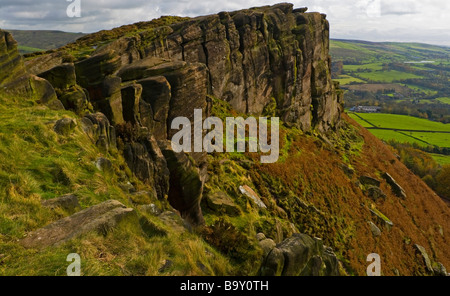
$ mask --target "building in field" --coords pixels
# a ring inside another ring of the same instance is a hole
[[[380,113],[382,109],[381,107],[373,106],[355,106],[350,109],[351,112],[364,113]]]

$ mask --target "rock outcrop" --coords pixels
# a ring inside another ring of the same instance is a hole
[[[75,63],[78,84],[87,89],[92,102],[98,111],[105,113],[111,122],[121,123],[119,97],[104,84],[105,77],[114,76],[121,77],[122,82],[144,79],[149,77],[164,76],[168,81],[172,89],[168,120],[179,114],[176,101],[181,100],[185,103],[181,113],[186,113],[185,104],[207,93],[231,103],[237,111],[252,114],[260,114],[275,100],[278,112],[285,122],[294,125],[306,131],[314,127],[321,131],[326,131],[336,126],[340,120],[342,98],[331,80],[329,49],[329,25],[325,15],[317,13],[306,13],[306,9],[294,9],[292,4],[285,3],[276,5],[194,18],[167,26],[152,28],[133,35],[120,38],[96,50],[92,56]],[[53,61],[64,58],[53,53],[39,59]],[[156,121],[162,124],[160,117],[167,111],[163,108],[159,113],[152,109],[152,114],[158,117]]]
[[[49,82],[44,79],[28,73],[24,65],[24,61],[17,48],[17,43],[9,32],[0,30],[0,92],[4,92],[16,96],[35,100],[40,103],[45,104],[54,109],[62,109],[64,108],[57,98],[55,91]]]
[[[330,248],[324,247],[321,239],[311,237],[305,234],[294,234],[293,236],[285,240],[281,243],[277,245],[271,240],[265,238],[265,236],[259,236],[260,241],[259,243],[264,252],[265,258],[262,266],[260,272],[262,276],[340,276],[339,266],[339,262],[335,255]]]
[[[134,210],[126,207],[118,201],[111,200],[97,205],[55,222],[43,228],[34,231],[28,234],[25,238],[20,241],[21,245],[27,248],[42,248],[61,244],[86,233],[93,231],[97,231],[104,234],[105,233],[116,226],[119,222],[132,213]]]

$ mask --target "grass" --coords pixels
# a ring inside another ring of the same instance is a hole
[[[36,52],[43,51],[43,49],[26,46],[22,46],[20,45],[19,44],[18,49],[21,54],[31,53]]]
[[[441,165],[446,165],[450,164],[450,156],[448,155],[434,154],[430,154],[437,163]]]
[[[395,129],[402,129],[424,131],[441,131],[450,132],[450,125],[419,118],[404,115],[386,114],[364,113],[357,114],[377,127]]]
[[[340,75],[338,79],[334,79],[334,80],[339,82],[341,85],[345,85],[350,83],[353,82],[364,83],[364,81],[358,78],[353,77],[348,75]]]
[[[0,94],[0,271],[0,275],[65,275],[68,264],[66,260],[68,253],[79,253],[82,259],[82,275],[92,276],[103,275],[226,275],[234,272],[228,259],[204,242],[200,236],[187,232],[181,233],[176,229],[164,224],[159,218],[140,212],[136,204],[131,203],[129,194],[120,189],[119,184],[128,180],[140,191],[151,191],[152,189],[121,169],[126,166],[123,159],[117,151],[106,154],[101,153],[82,130],[79,119],[70,111],[53,111],[20,98],[6,98]],[[54,211],[41,207],[41,201],[68,193],[76,194],[82,207],[86,208],[110,199],[118,200],[127,206],[134,208],[138,216],[129,218],[116,229],[106,234],[90,233],[57,247],[51,247],[41,250],[25,249],[16,242],[29,232],[49,224],[71,214],[59,209]],[[70,136],[60,136],[53,131],[54,122],[63,117],[71,117],[78,121],[78,126]],[[143,217],[167,233],[166,236],[149,236],[139,225],[138,217]],[[112,161],[115,173],[111,175],[98,171],[94,161],[99,157],[107,157]],[[172,267],[160,272],[158,271],[166,260],[172,261]],[[158,201],[151,201],[165,207]]]
[[[395,81],[400,81],[408,79],[421,78],[423,77],[410,73],[402,72],[394,70],[390,70],[388,71],[377,71],[365,73],[358,73],[358,76],[362,78],[363,79],[370,80],[378,82],[382,82],[389,83]]]
[[[416,143],[422,146],[428,146],[427,144],[403,133],[398,132],[390,130],[370,130],[370,132],[378,138],[385,141],[394,140],[401,142],[412,143]]]
[[[343,68],[344,71],[355,72],[359,72],[359,70],[368,70],[377,71],[382,70],[382,63],[367,63],[369,64],[357,65],[344,65]]]
[[[450,106],[450,97],[443,97],[435,99],[444,104],[449,104]]]
[[[411,133],[407,133],[414,137],[429,143],[434,146],[445,147],[450,147],[450,134],[434,133],[426,133],[415,132]]]

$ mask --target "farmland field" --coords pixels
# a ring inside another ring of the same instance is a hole
[[[362,126],[369,129],[372,134],[385,141],[393,140],[400,142],[414,143],[423,147],[432,146],[436,146],[444,148],[450,147],[450,124],[444,124],[423,119],[408,116],[388,114],[349,113],[350,117],[356,120]],[[425,131],[438,131],[436,132],[423,132]],[[403,130],[412,130],[410,131],[401,131]]]
[[[450,132],[450,124],[445,124],[424,119],[403,115],[388,114],[372,113],[373,114],[366,113],[362,114],[358,113],[359,116],[373,124],[374,126],[382,128],[397,129],[407,130],[428,131],[433,131]],[[354,118],[355,115],[350,115]],[[450,134],[447,135],[450,137]]]
[[[363,79],[375,81],[380,82],[387,82],[400,81],[408,79],[420,78],[422,77],[411,73],[407,73],[394,70],[391,70],[387,71],[374,71],[366,73],[360,73],[357,75]]]

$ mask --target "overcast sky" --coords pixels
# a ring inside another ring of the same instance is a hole
[[[0,0],[0,28],[11,29],[43,30],[45,29],[87,33],[151,19],[164,15],[197,16],[263,5],[274,4],[283,1],[251,0],[244,1],[240,0],[215,1],[199,0],[71,0],[81,2],[81,18],[69,18],[66,13],[67,7],[72,3],[67,0]],[[298,1],[286,1],[293,3],[297,7],[308,7],[310,11],[318,11],[326,14],[331,26],[331,38],[356,39],[374,41],[412,41],[450,46],[450,1],[446,0],[302,0]]]

